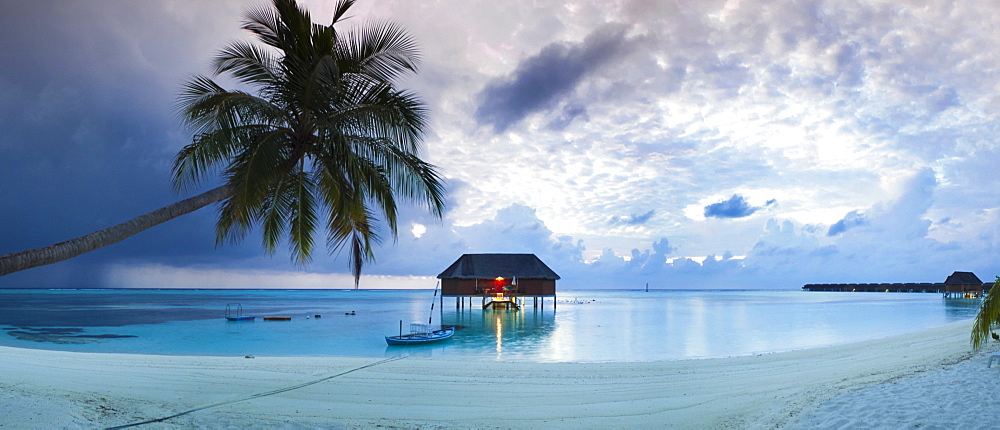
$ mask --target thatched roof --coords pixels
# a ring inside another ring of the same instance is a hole
[[[983,283],[974,273],[970,272],[960,272],[956,271],[945,280],[945,285],[969,285],[971,284],[982,285]]]
[[[557,280],[561,278],[546,265],[534,254],[464,254],[436,278],[443,279],[491,279],[495,277]]]

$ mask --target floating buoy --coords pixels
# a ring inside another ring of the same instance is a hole
[[[314,318],[321,318],[321,315],[320,314],[316,314],[315,316],[314,314]]]

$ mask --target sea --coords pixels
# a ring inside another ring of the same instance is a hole
[[[735,290],[559,290],[557,298],[527,299],[520,309],[482,309],[482,298],[459,302],[453,297],[440,298],[433,290],[151,290],[137,289],[59,290],[0,290],[0,346],[95,353],[231,356],[336,356],[382,358],[403,354],[481,360],[543,362],[638,362],[752,355],[827,346],[889,337],[974,318],[982,301],[950,298],[928,293],[871,293]],[[387,346],[384,337],[410,331],[410,323],[456,326],[453,339],[422,346]],[[232,322],[224,319],[228,312],[257,317],[254,321]],[[291,317],[286,321],[263,321],[264,316]]]

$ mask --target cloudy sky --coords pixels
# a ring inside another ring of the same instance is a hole
[[[991,1],[685,1],[549,2],[362,0],[348,23],[390,19],[407,27],[422,46],[422,69],[402,85],[421,94],[433,113],[424,156],[443,170],[451,194],[443,221],[413,207],[404,208],[399,237],[380,248],[361,287],[433,287],[433,277],[465,252],[528,252],[537,254],[563,277],[560,288],[799,288],[806,282],[940,282],[954,270],[972,271],[988,282],[1000,273],[1000,176],[995,173],[1000,157],[1000,6]],[[80,0],[45,2],[0,1],[0,254],[42,247],[118,223],[196,193],[173,191],[168,170],[173,156],[191,138],[172,110],[182,82],[194,73],[207,73],[212,55],[230,40],[250,38],[239,29],[245,9],[260,2]],[[255,236],[238,245],[215,245],[213,206],[76,259],[1,277],[0,287],[350,287],[345,258],[320,252],[309,267],[296,267],[285,252],[265,256]],[[333,2],[307,1],[316,21],[328,22]]]

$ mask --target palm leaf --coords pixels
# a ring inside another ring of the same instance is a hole
[[[989,340],[992,326],[1000,321],[1000,276],[999,276],[984,298],[982,305],[975,319],[971,335],[971,341],[973,348],[978,349]]]
[[[354,66],[346,71],[372,76],[384,82],[392,82],[403,74],[416,72],[419,60],[419,54],[414,39],[404,30],[396,24],[384,22],[378,22],[364,25],[352,30],[339,40],[341,45],[337,52],[342,56],[337,60],[348,62]]]
[[[279,79],[275,71],[275,61],[268,53],[254,45],[244,42],[233,42],[230,46],[220,51],[215,60],[215,74],[229,73],[240,81],[246,84],[268,86],[274,85]]]
[[[261,216],[262,245],[269,254],[273,254],[287,231],[287,227],[291,220],[291,212],[295,191],[291,183],[284,177],[280,177],[274,186],[268,198],[265,202]]]
[[[353,6],[356,0],[339,0],[335,8],[334,14],[330,25],[331,27],[335,24],[346,18],[345,16],[349,8]]]
[[[290,205],[291,209],[290,219],[291,223],[290,236],[290,243],[293,260],[298,264],[303,265],[309,262],[314,243],[313,234],[316,228],[318,218],[316,214],[312,180],[304,172],[300,172],[297,176],[293,186],[294,194]]]
[[[265,7],[252,8],[247,10],[246,15],[247,20],[242,27],[244,29],[254,33],[261,42],[269,46],[280,49],[281,48],[278,35],[279,29],[282,25],[276,9]]]

